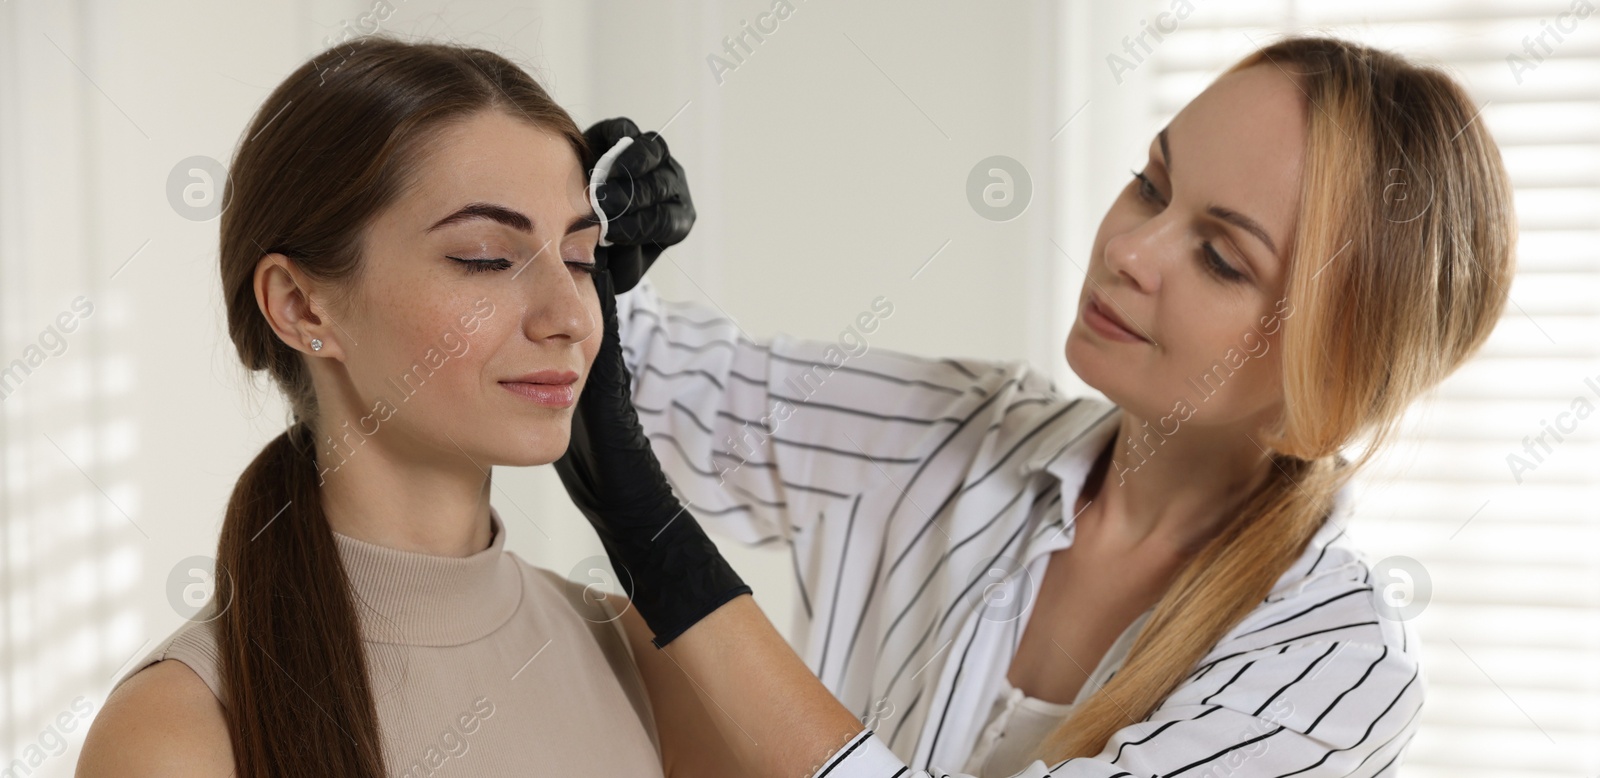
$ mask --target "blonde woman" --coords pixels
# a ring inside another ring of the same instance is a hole
[[[1375,598],[1369,562],[1346,537],[1349,477],[1383,447],[1407,405],[1466,361],[1494,328],[1513,274],[1514,212],[1499,153],[1465,91],[1447,74],[1362,45],[1320,37],[1287,37],[1232,66],[1150,140],[1148,159],[1100,222],[1065,356],[1073,371],[1112,402],[1064,397],[1025,364],[915,358],[866,347],[893,301],[875,300],[836,343],[747,339],[712,310],[660,302],[646,284],[621,298],[575,422],[575,450],[556,467],[636,588],[626,620],[660,720],[668,774],[794,776],[1394,776],[1416,728],[1425,686],[1412,627]],[[702,536],[696,519],[743,542],[786,544],[795,565],[798,657],[772,628]],[[1340,454],[1367,442],[1353,462]]]

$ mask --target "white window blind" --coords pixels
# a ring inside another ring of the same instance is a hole
[[[1401,774],[1409,778],[1544,778],[1600,775],[1600,14],[1583,1],[1398,2],[1373,0],[1194,2],[1185,20],[1167,16],[1138,76],[1153,79],[1148,110],[1158,128],[1231,63],[1288,31],[1325,31],[1442,65],[1465,82],[1499,144],[1513,180],[1520,226],[1519,269],[1503,319],[1482,352],[1410,413],[1403,438],[1360,482],[1357,515],[1349,531],[1375,561],[1399,554],[1419,561],[1432,583],[1426,606],[1415,618],[1423,640],[1429,703]],[[1176,6],[1168,0],[1155,0],[1145,8],[1150,26]]]
[[[141,427],[129,404],[139,381],[130,356],[115,351],[113,334],[130,328],[128,273],[112,278],[119,265],[141,248],[139,239],[122,246],[105,220],[107,210],[103,172],[89,164],[97,151],[105,158],[132,158],[129,148],[144,139],[96,90],[86,72],[104,78],[106,51],[96,45],[94,15],[68,5],[49,8],[0,5],[0,324],[0,566],[0,776],[69,776],[89,722],[98,712],[110,677],[148,639],[138,606],[142,553],[154,524],[146,490],[130,475]]]

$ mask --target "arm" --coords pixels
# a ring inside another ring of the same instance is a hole
[[[689,677],[664,653],[651,644],[652,633],[635,608],[624,606],[620,619],[650,700],[661,748],[664,771],[667,778],[738,778],[741,774],[738,761],[712,719],[716,707],[700,694]]]
[[[1016,778],[1108,778],[1150,775],[1226,775],[1232,778],[1304,777],[1331,778],[1355,775],[1386,775],[1415,732],[1423,695],[1418,666],[1411,657],[1374,645],[1315,643],[1280,652],[1280,646],[1215,668],[1223,679],[1238,677],[1222,694],[1214,691],[1219,683],[1186,682],[1145,721],[1118,730],[1099,754],[1048,766],[1037,760]],[[890,775],[903,764],[875,737],[857,736],[855,752],[837,758],[829,775],[844,777]],[[951,778],[971,778],[951,772]],[[928,776],[919,771],[908,776]]]
[[[748,545],[792,539],[833,502],[845,502],[868,485],[923,466],[932,454],[943,452],[936,471],[948,475],[975,461],[976,449],[994,442],[970,436],[945,448],[943,444],[966,424],[981,432],[993,421],[1010,427],[993,438],[1000,442],[1016,430],[1037,427],[1010,410],[1054,398],[1054,387],[1023,365],[929,359],[870,349],[879,328],[893,313],[893,302],[883,296],[866,302],[833,341],[751,340],[731,319],[705,306],[662,302],[640,277],[666,248],[684,239],[696,217],[685,174],[657,133],[641,133],[631,121],[620,118],[599,122],[585,133],[594,159],[594,200],[604,236],[597,252],[611,276],[625,336],[623,351],[633,382],[630,389],[646,432],[673,483],[702,520]],[[609,168],[599,160],[615,157]]]
[[[1317,642],[1286,647],[1274,645],[1227,659],[1193,675],[1144,721],[1117,731],[1100,754],[1049,765],[1036,760],[1013,778],[1117,778],[1126,776],[1223,774],[1236,778],[1299,776],[1310,778],[1379,774],[1408,746],[1424,696],[1416,660],[1382,645]],[[749,599],[743,596],[713,613],[664,649],[727,714],[713,720],[751,774],[769,776],[826,775],[830,778],[973,778],[941,769],[911,771],[872,731],[865,731],[830,695],[814,693],[820,688]]]
[[[89,729],[75,773],[81,778],[211,777],[232,775],[235,766],[223,708],[202,680],[187,666],[176,660],[164,660],[132,675],[112,693]]]
[[[571,446],[554,465],[565,488],[597,532],[615,568],[633,581],[632,600],[659,648],[682,640],[675,650],[664,653],[720,713],[710,717],[746,775],[807,775],[862,726],[816,679],[746,595],[750,592],[702,531],[695,517],[672,491],[630,398],[631,377],[624,364],[617,308],[610,276],[602,269],[595,282],[606,333],[573,416]],[[645,682],[660,689],[661,664],[643,660],[640,667],[656,677]]]
[[[705,716],[700,725],[713,727],[726,747],[725,755],[741,768],[731,772],[738,775],[782,777],[814,775],[831,754],[862,731],[862,725],[808,669],[749,596],[740,596],[720,607],[662,649],[647,648],[669,658],[667,665],[692,683],[701,697],[714,703],[717,714]]]
[[[1048,380],[1022,364],[925,358],[872,347],[894,312],[893,302],[883,297],[867,302],[835,342],[782,338],[760,341],[748,339],[735,322],[706,306],[661,300],[647,280],[617,299],[624,360],[633,379],[631,398],[665,472],[700,521],[747,544],[790,538],[833,502],[849,499],[861,490],[910,473],[939,450],[939,443],[965,422],[985,425],[1000,418],[1011,403],[1054,394]],[[1016,435],[1026,424],[1012,424],[1000,437]]]

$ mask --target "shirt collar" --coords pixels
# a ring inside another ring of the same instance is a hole
[[[1023,473],[1046,472],[1062,481],[1064,485],[1076,484],[1080,487],[1095,459],[1119,428],[1122,413],[1120,408],[1106,401],[1094,398],[1081,398],[1070,415],[1081,423],[1054,425],[1040,442],[1032,455],[1022,466]]]
[[[1037,556],[1070,546],[1074,535],[1073,519],[1076,499],[1095,460],[1119,429],[1122,413],[1121,407],[1096,398],[1083,398],[1073,414],[1084,423],[1055,425],[1040,443],[1034,454],[1021,466],[1025,475],[1043,471],[1059,481],[1062,495],[1059,512],[1047,517],[1051,529],[1036,531],[1023,556],[1024,565]],[[1353,483],[1347,483],[1336,491],[1328,516],[1308,544],[1299,561],[1286,570],[1273,590],[1277,592],[1302,580],[1309,571],[1301,568],[1336,544],[1344,535],[1344,529],[1353,514]]]
[[[1071,414],[1082,423],[1055,425],[1040,443],[1034,454],[1021,466],[1024,476],[1042,472],[1058,480],[1062,499],[1056,512],[1044,518],[1045,526],[1033,532],[1024,550],[1022,561],[1026,565],[1036,557],[1071,545],[1074,534],[1074,504],[1096,459],[1119,430],[1122,413],[1120,407],[1099,399],[1083,398]]]

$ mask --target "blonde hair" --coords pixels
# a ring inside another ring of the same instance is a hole
[[[1290,36],[1259,50],[1229,68],[1225,74],[1260,64],[1291,71],[1304,95],[1308,134],[1294,244],[1289,253],[1288,299],[1296,315],[1282,328],[1284,411],[1278,425],[1258,442],[1272,453],[1273,474],[1246,502],[1239,516],[1202,548],[1177,575],[1131,649],[1124,666],[1042,742],[1034,755],[1048,764],[1100,754],[1116,730],[1146,719],[1220,640],[1267,596],[1279,577],[1294,563],[1327,516],[1335,492],[1389,440],[1408,403],[1452,372],[1483,343],[1499,319],[1514,272],[1515,222],[1510,185],[1497,148],[1465,90],[1446,73],[1364,45],[1322,36]],[[1353,462],[1340,457],[1341,450],[1362,439],[1367,444]]]

